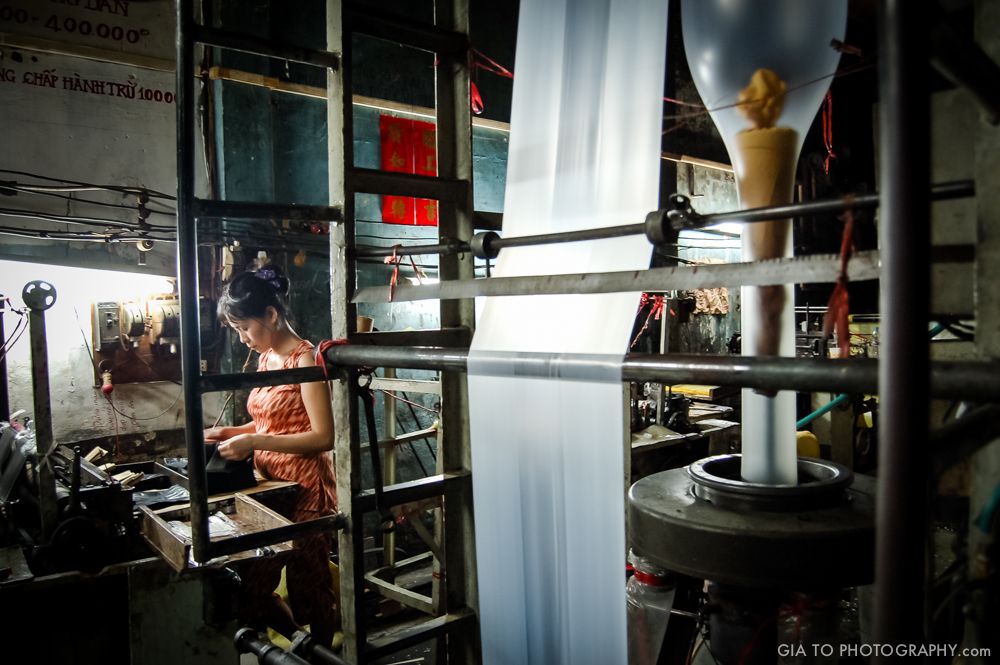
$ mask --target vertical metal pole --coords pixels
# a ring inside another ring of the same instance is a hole
[[[397,435],[396,422],[396,400],[390,395],[396,395],[387,391],[383,395],[383,407],[384,429],[386,439],[391,442],[384,451],[384,485],[388,486],[396,483],[396,478],[398,447],[395,441]],[[395,548],[396,543],[395,532],[384,533],[383,540],[384,566],[395,566],[396,561]],[[396,378],[395,368],[384,368],[384,378]]]
[[[975,342],[978,355],[983,361],[1000,359],[1000,290],[996,287],[1000,279],[1000,126],[991,126],[981,113],[974,136],[976,200],[976,289],[974,298],[976,329]],[[969,491],[970,511],[967,551],[981,561],[987,558],[979,556],[991,546],[989,535],[972,526],[994,491],[1000,471],[1000,443],[995,441],[976,453],[970,460],[971,476]],[[1000,61],[1000,33],[996,28],[1000,23],[1000,4],[992,0],[975,0],[974,9],[975,41],[993,61]],[[989,565],[975,565],[970,572],[975,581],[990,575]],[[986,622],[974,615],[966,618],[967,635],[976,635],[971,631],[975,622]],[[978,645],[974,640],[969,646]],[[991,593],[983,589],[982,594]]]
[[[928,438],[929,351],[926,334],[928,319],[930,217],[927,184],[929,180],[929,90],[926,84],[928,68],[928,3],[909,0],[884,0],[881,18],[879,115],[880,189],[881,194],[880,245],[882,254],[881,303],[883,349],[880,353],[879,378],[881,388],[877,512],[874,641],[886,644],[922,644],[925,603],[925,554],[927,522]]]
[[[669,309],[665,304],[664,309],[661,313],[661,324],[659,340],[659,353],[664,356],[668,347],[668,330],[669,320],[667,314],[669,313]],[[656,417],[655,422],[658,424],[663,424],[664,402],[664,391],[665,387],[663,383],[658,382],[653,384],[656,388]],[[628,408],[625,413],[629,413]],[[629,404],[625,405],[630,408]]]
[[[197,228],[193,212],[195,193],[195,140],[194,45],[191,35],[191,24],[193,20],[193,0],[176,0],[176,64],[177,160],[177,218],[178,286],[180,305],[180,327],[182,386],[184,400],[191,516],[193,554],[195,561],[204,562],[211,558],[208,525],[207,492],[203,431],[203,411],[200,387],[200,343]]]
[[[10,415],[10,406],[8,390],[8,378],[6,356],[4,352],[0,358],[0,421],[9,421]],[[4,296],[0,293],[0,348],[3,347],[6,341],[3,317],[5,306],[5,301]]]
[[[55,303],[55,288],[42,282],[31,282],[25,288],[24,300],[30,309],[29,318],[30,351],[31,357],[34,415],[33,425],[39,466],[37,471],[40,513],[43,542],[47,543],[52,535],[58,520],[58,511],[55,488],[55,478],[49,456],[54,446],[50,397],[45,311]],[[51,295],[51,300],[29,297],[29,289],[33,288],[37,294],[44,283]]]
[[[330,225],[330,271],[332,338],[345,338],[356,329],[356,306],[350,303],[357,283],[353,258],[355,216],[354,195],[350,187],[349,175],[353,162],[353,148],[350,37],[349,26],[344,26],[344,14],[341,0],[326,0],[327,50],[340,55],[340,68],[327,70],[328,160],[329,205],[343,209],[342,222]],[[353,379],[334,383],[332,395],[335,430],[335,461],[338,507],[347,519],[347,527],[338,533],[341,614],[344,639],[342,656],[351,663],[359,663],[366,641],[362,601],[364,584],[363,514],[355,509],[354,498],[362,489],[361,476],[358,401],[358,388]]]
[[[439,204],[439,238],[469,240],[473,231],[473,176],[469,57],[468,51],[457,54],[440,54],[436,74],[437,145],[438,172],[441,177],[466,181],[469,185],[462,200]],[[459,490],[446,493],[444,515],[445,591],[448,610],[466,607],[478,610],[473,505],[472,493]],[[465,373],[441,372],[441,414],[442,432],[438,454],[445,473],[471,470],[471,450],[467,382]],[[435,21],[438,27],[469,35],[468,0],[435,0]],[[474,328],[474,300],[467,299],[440,302],[440,326]],[[451,634],[448,639],[449,662],[480,663],[478,630],[465,634]],[[467,254],[441,256],[439,267],[440,280],[472,279],[474,275],[473,256]]]

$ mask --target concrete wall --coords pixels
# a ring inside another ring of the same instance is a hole
[[[110,403],[95,385],[94,372],[90,351],[92,343],[91,303],[101,300],[124,300],[143,297],[173,289],[172,283],[162,277],[90,269],[8,261],[0,261],[0,293],[8,295],[17,306],[21,306],[20,293],[26,282],[42,278],[56,287],[57,302],[46,314],[50,390],[54,433],[57,443],[67,443],[117,434],[146,433],[183,427],[183,405],[180,386],[165,381],[139,384],[124,384],[116,386]],[[12,410],[24,409],[30,413],[34,411],[29,346],[29,331],[25,330],[10,349],[7,357]],[[4,317],[5,333],[13,342],[19,317],[7,310]],[[206,396],[206,417],[213,418],[219,406],[218,395]],[[135,437],[124,437],[124,446]]]
[[[147,188],[173,195],[176,189],[174,75],[172,69],[173,23],[171,2],[37,2],[13,0],[5,4],[0,30],[8,34],[0,63],[0,125],[3,129],[1,168],[49,177],[107,185]],[[91,342],[90,304],[96,301],[140,297],[169,288],[163,277],[175,274],[175,245],[163,242],[144,255],[146,266],[138,266],[140,255],[134,244],[32,240],[0,234],[0,291],[20,307],[20,291],[28,280],[43,279],[55,284],[60,297],[47,316],[53,425],[57,441],[70,442],[108,436],[176,429],[183,424],[178,386],[165,382],[117,386],[113,395],[117,414],[94,385],[94,371],[86,348]],[[107,191],[61,192],[72,199],[24,193],[0,197],[0,208],[133,222],[137,221],[135,197]],[[33,411],[27,333],[8,354],[11,406]],[[80,47],[99,50],[110,62],[28,49],[38,37],[51,41],[68,54]],[[160,200],[148,222],[174,228],[173,201]],[[16,216],[0,217],[0,225],[24,229],[53,228],[53,224]],[[101,222],[96,225],[60,224],[62,231],[103,231]],[[0,181],[44,182],[19,173],[0,173]],[[16,324],[16,315],[5,314],[5,327],[9,334]],[[206,399],[207,413],[218,407],[215,396]],[[81,198],[109,205],[83,203]]]

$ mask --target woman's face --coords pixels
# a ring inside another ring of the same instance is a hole
[[[252,350],[262,354],[273,346],[273,340],[276,327],[276,314],[272,315],[273,308],[269,307],[265,317],[245,319],[230,319],[230,326],[238,333],[240,341]]]

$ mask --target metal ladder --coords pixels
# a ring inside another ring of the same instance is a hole
[[[362,516],[376,507],[375,491],[362,488],[357,382],[352,377],[335,383],[332,396],[336,431],[337,498],[342,514],[213,543],[209,540],[201,395],[206,392],[325,380],[322,367],[231,375],[202,376],[199,337],[198,220],[227,218],[329,221],[332,336],[361,344],[467,346],[474,323],[473,300],[440,302],[440,330],[362,334],[355,332],[354,194],[359,192],[439,200],[439,237],[442,241],[469,240],[473,227],[471,124],[467,0],[435,0],[435,25],[418,25],[409,19],[373,14],[369,8],[340,0],[327,0],[327,49],[302,48],[197,24],[193,0],[177,0],[178,272],[181,310],[181,356],[191,492],[193,555],[198,562],[296,537],[317,529],[342,529],[339,536],[343,655],[351,663],[369,662],[427,640],[444,637],[449,663],[479,663],[468,414],[465,374],[453,371],[442,372],[438,475],[385,487],[379,498],[381,508],[443,496],[443,537],[439,543],[443,614],[376,640],[369,639],[361,601],[365,583]],[[205,200],[195,197],[195,95],[193,74],[197,44],[327,67],[329,206]],[[437,56],[436,84],[438,177],[417,176],[353,167],[351,72],[351,34],[356,32],[432,52]],[[442,257],[439,268],[441,280],[473,278],[473,258],[467,255]]]

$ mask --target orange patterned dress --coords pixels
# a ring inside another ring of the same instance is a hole
[[[296,503],[294,520],[301,521],[336,512],[335,477],[331,454],[327,452],[307,454],[296,454],[262,450],[256,450],[254,454],[254,464],[259,473],[267,479],[293,481],[299,484],[301,489]],[[249,397],[246,407],[254,422],[257,434],[292,434],[310,431],[311,426],[298,384],[254,388]],[[296,368],[302,355],[312,353],[313,345],[303,340],[282,364],[280,369]],[[258,367],[262,370],[267,369],[271,349],[260,356]]]
[[[289,606],[298,625],[309,625],[313,636],[323,644],[330,644],[334,632],[336,597],[329,565],[334,536],[329,533],[318,533],[295,540],[293,553],[286,559],[255,559],[245,573],[241,596],[241,620],[261,631],[267,625],[280,629],[274,619],[282,613],[276,606],[279,600],[274,591],[280,581],[281,567],[285,564]],[[300,487],[291,518],[299,523],[336,512],[335,479],[331,453],[297,454],[258,450],[254,452],[254,466],[265,478],[297,482]],[[292,434],[311,430],[311,426],[298,384],[255,388],[247,401],[247,409],[254,421],[256,432],[262,434]],[[281,369],[295,368],[303,354],[311,353],[313,346],[304,340],[282,364]],[[271,350],[260,356],[259,369],[266,370]]]

